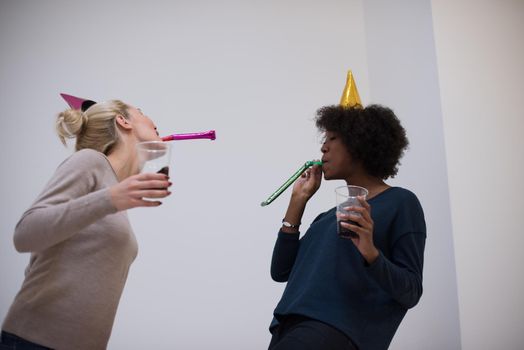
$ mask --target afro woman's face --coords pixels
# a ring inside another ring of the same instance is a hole
[[[323,152],[322,161],[323,162],[322,169],[325,180],[342,179],[347,180],[352,173],[353,161],[351,154],[348,152],[347,148],[338,134],[334,132],[326,131],[321,149],[322,154]]]

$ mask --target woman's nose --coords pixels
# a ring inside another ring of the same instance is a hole
[[[327,151],[327,147],[325,143],[323,143],[320,150],[321,150],[322,153],[326,153]]]

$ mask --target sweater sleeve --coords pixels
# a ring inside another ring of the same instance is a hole
[[[287,233],[279,231],[277,240],[274,247],[271,265],[271,276],[274,281],[279,282],[286,282],[288,279],[297,255],[299,247],[299,233]]]
[[[279,231],[277,240],[274,247],[271,265],[271,276],[274,281],[279,282],[284,282],[288,281],[289,276],[294,265],[298,252],[300,244],[300,233],[287,233]],[[312,225],[327,213],[326,212],[320,214],[313,220]]]
[[[408,190],[401,190],[398,195],[398,199],[394,209],[389,209],[396,214],[392,225],[389,240],[391,245],[387,254],[382,251],[377,259],[367,269],[374,280],[395,300],[405,308],[411,308],[417,304],[423,292],[422,282],[424,253],[426,236],[426,228],[423,210],[416,196]]]
[[[423,255],[425,244],[425,235],[418,233],[408,233],[398,240],[395,245],[390,259],[386,258],[381,252],[379,256],[371,265],[367,267],[369,273],[372,277],[393,299],[406,308],[413,308],[418,302],[423,292],[422,281]]]
[[[97,189],[102,176],[110,165],[102,154],[93,150],[82,150],[76,152],[62,163],[57,169],[55,173],[33,205],[24,213],[15,228],[14,240],[15,248],[20,252],[35,252],[44,250],[57,244],[69,238],[79,231],[108,214],[116,212],[116,208],[112,204],[108,187]]]

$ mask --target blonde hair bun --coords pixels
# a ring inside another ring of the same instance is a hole
[[[78,136],[82,131],[84,125],[87,121],[83,112],[79,110],[73,109],[68,109],[58,115],[56,122],[56,129],[58,136],[63,144],[66,145],[66,139],[74,138]]]

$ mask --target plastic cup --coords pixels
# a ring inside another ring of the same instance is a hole
[[[360,213],[353,211],[349,211],[344,208],[352,206],[358,207],[362,207],[357,197],[361,197],[366,198],[368,194],[368,189],[358,186],[348,185],[346,186],[340,186],[335,189],[336,199],[337,232],[340,237],[344,238],[359,237],[356,233],[349,229],[341,225],[341,221],[347,222],[351,224],[357,225],[359,224],[355,222],[350,220],[342,220],[340,216],[342,214],[349,214],[353,215],[360,216]]]
[[[141,142],[136,145],[138,159],[139,173],[162,173],[169,176],[171,156],[171,144],[160,141],[148,141],[146,142]]]

